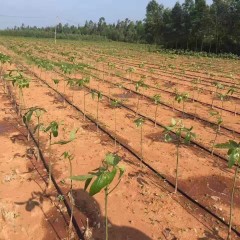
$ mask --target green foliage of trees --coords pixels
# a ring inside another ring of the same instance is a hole
[[[107,40],[131,42],[142,43],[156,44],[169,49],[181,49],[191,51],[203,51],[209,53],[232,53],[240,55],[240,0],[213,0],[212,4],[208,5],[205,0],[185,0],[182,5],[178,2],[171,8],[166,8],[155,0],[151,0],[146,7],[146,18],[142,21],[132,21],[127,18],[121,21],[119,20],[115,23],[108,24],[103,16],[96,24],[91,20],[85,22],[84,26],[77,26],[59,23],[56,28],[57,32],[57,37],[61,39],[65,38],[79,40]],[[55,26],[42,28],[26,26],[23,23],[22,26],[0,31],[2,35],[22,36],[33,37],[44,37],[49,38],[54,37]]]

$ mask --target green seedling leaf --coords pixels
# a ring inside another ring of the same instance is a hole
[[[117,154],[109,153],[105,156],[105,161],[108,165],[112,166],[116,166],[120,161],[121,159]]]
[[[86,181],[87,179],[91,179],[96,176],[92,174],[89,174],[87,175],[74,176],[70,177],[71,180],[80,181]]]
[[[91,196],[95,195],[108,185],[110,185],[114,178],[117,172],[117,168],[114,167],[112,171],[110,172],[105,172],[100,175],[93,183],[90,188],[90,192],[89,192]]]

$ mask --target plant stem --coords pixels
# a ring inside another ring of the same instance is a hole
[[[114,109],[114,113],[115,117],[114,115],[115,121],[115,149],[116,147],[116,124],[117,126],[116,121],[116,108]]]
[[[135,113],[136,117],[138,114],[139,102],[139,94],[138,96],[137,102],[136,115]]]
[[[73,214],[74,208],[74,201],[73,197],[72,184],[72,179],[70,182],[70,197],[71,209],[71,213],[69,225],[69,239],[71,239],[72,225]],[[72,163],[70,157],[68,158],[69,162],[70,174],[70,179],[72,176]]]
[[[99,99],[98,97],[97,106],[97,132],[98,130],[98,122],[99,108]]]
[[[217,131],[216,132],[216,133],[213,143],[211,151],[211,155],[213,155],[214,150],[214,146],[219,132],[220,126],[219,124]]]
[[[107,209],[108,205],[108,185],[105,189],[105,240],[108,240],[108,207]]]
[[[156,120],[157,116],[158,104],[156,105],[155,116],[155,128],[156,126],[156,122],[157,124]]]
[[[84,122],[86,119],[85,106],[86,106],[85,103],[85,99],[86,101],[85,96],[85,88],[83,88],[84,94],[84,100],[83,98],[84,102]]]
[[[143,129],[141,124],[141,159],[143,162]]]
[[[233,216],[234,200],[235,190],[237,178],[239,168],[239,164],[236,168],[235,172],[233,185],[232,189],[231,198],[230,211],[230,215],[229,226],[227,240],[230,240],[231,238],[232,221]]]
[[[52,172],[52,168],[51,155],[51,144],[52,138],[52,134],[50,131],[49,140],[49,181],[48,188],[52,187],[51,186],[52,180],[51,176]]]
[[[178,187],[178,177],[179,163],[179,151],[181,136],[181,132],[178,138],[177,149],[177,154],[176,169],[176,174],[175,178],[176,176],[175,183],[175,192],[173,193],[177,193]]]

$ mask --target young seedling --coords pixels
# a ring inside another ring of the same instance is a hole
[[[215,118],[215,122],[217,125],[217,127],[215,131],[215,135],[212,146],[211,151],[211,155],[213,155],[214,151],[214,147],[218,136],[220,132],[221,126],[223,122],[223,120],[221,114],[220,115],[218,111],[211,111],[210,113],[211,117],[214,117]]]
[[[69,196],[71,207],[71,212],[69,224],[69,239],[71,239],[72,232],[73,226],[72,222],[74,210],[75,201],[74,200],[73,194],[72,177],[73,177],[72,172],[72,161],[74,158],[74,156],[69,152],[64,152],[62,155],[62,157],[66,160],[68,160],[69,164],[69,168],[70,184]]]
[[[171,137],[171,133],[175,133],[177,138],[176,141],[176,147],[177,151],[176,158],[176,166],[175,185],[175,189],[174,193],[177,193],[178,188],[178,184],[179,166],[179,152],[180,146],[182,143],[182,139],[184,140],[183,143],[188,144],[189,144],[192,139],[195,138],[196,138],[196,134],[192,132],[193,128],[194,127],[186,128],[184,125],[181,119],[178,120],[172,119],[170,125],[165,127],[165,141],[168,142],[172,142],[175,140]],[[184,134],[184,136],[181,135]]]
[[[48,133],[49,137],[49,179],[48,186],[50,189],[52,182],[52,158],[51,160],[52,151],[51,146],[52,148],[52,137],[58,137],[59,132],[58,131],[59,125],[56,121],[52,121],[47,127],[42,130],[46,133]]]
[[[0,53],[0,77],[2,77],[3,69],[4,64],[9,63],[11,64],[11,60],[10,57],[4,54]],[[3,77],[3,80],[5,80],[4,83],[4,93],[6,93],[7,89],[7,82]]]
[[[214,100],[215,96],[218,94],[218,90],[224,89],[224,87],[221,83],[215,82],[213,84],[215,87],[215,89],[212,93],[212,100],[211,107],[213,110]]]
[[[72,69],[71,65],[66,64],[62,64],[61,66],[60,64],[60,69],[64,74],[69,75],[71,74],[73,70]],[[65,82],[66,82],[64,78],[63,82],[63,86],[64,96],[66,92],[66,86]],[[64,107],[66,104],[65,98],[64,97]]]
[[[86,91],[86,87],[90,82],[90,77],[85,77],[81,79],[76,82],[77,86],[78,86],[83,89],[83,96],[84,112],[84,122],[86,118],[86,94],[87,96]]]
[[[30,81],[21,74],[23,73],[14,70],[9,72],[9,78],[12,83],[13,86],[17,86],[19,91],[19,102],[20,100],[19,107],[19,113],[21,113],[22,109],[25,108],[25,103],[23,91],[24,88],[29,88]],[[14,75],[11,73],[16,72],[17,74],[18,75]]]
[[[90,188],[89,193],[92,197],[93,196],[98,193],[102,190],[104,190],[105,200],[105,240],[108,240],[108,198],[111,193],[115,190],[120,183],[123,175],[125,171],[124,167],[118,165],[121,160],[121,159],[118,155],[111,153],[107,153],[104,160],[101,166],[87,175],[74,176],[70,179],[77,181],[85,181],[85,185],[84,190],[88,190],[87,189],[93,179],[95,179],[91,185]],[[116,184],[111,190],[110,186],[117,175],[118,171],[119,173],[118,181]]]
[[[126,68],[126,72],[128,76],[128,80],[129,78],[131,82],[132,85],[133,83],[132,76],[133,75],[131,74],[135,72],[135,68],[131,67],[130,66],[127,70]]]
[[[197,96],[196,101],[198,102],[199,101],[200,93],[204,92],[203,91],[203,88],[198,88],[197,91]],[[194,106],[195,106],[194,115],[194,120],[195,120],[197,115],[197,111],[198,103],[195,103]]]
[[[184,93],[176,93],[175,100],[176,101],[179,103],[182,103],[183,105],[182,109],[183,113],[184,116],[185,110],[185,103],[189,98],[189,93],[182,92]]]
[[[218,93],[217,95],[218,97],[221,101],[221,114],[220,114],[222,118],[223,108],[224,100],[225,102],[228,96],[227,95],[227,94]]]
[[[199,83],[201,83],[201,81],[198,77],[198,79],[195,79],[191,81],[192,85],[193,95],[192,99],[193,97],[193,102],[195,102],[195,97],[196,91],[199,92],[198,89],[199,91]]]
[[[145,84],[143,79],[139,80],[137,83],[136,81],[135,88],[136,92],[140,93],[142,88],[145,89],[149,88],[147,87],[149,86]],[[137,97],[137,103],[135,116],[138,116],[139,105],[140,99],[140,94],[138,94]]]
[[[231,238],[232,224],[233,218],[234,204],[234,200],[236,185],[238,175],[240,164],[240,142],[238,143],[234,141],[230,140],[228,142],[216,145],[216,148],[225,149],[229,150],[228,151],[228,153],[227,153],[229,161],[228,162],[228,167],[231,168],[235,165],[236,165],[235,170],[232,189],[231,194],[230,211],[229,224],[227,240],[230,240]]]
[[[235,86],[231,86],[228,90],[226,94],[226,95],[230,96],[228,95],[233,96],[233,94],[237,92],[236,89],[236,87]],[[237,110],[237,104],[235,101],[234,115],[235,116],[236,116]]]
[[[115,143],[115,147],[116,149],[117,142],[116,138],[117,118],[117,113],[116,115],[117,108],[120,108],[121,106],[121,101],[114,99],[116,100],[112,100],[111,103],[111,107],[114,108],[114,133]]]
[[[53,82],[56,86],[57,91],[58,90],[58,86],[60,81],[59,79],[52,79]]]
[[[77,83],[76,84],[77,79],[69,78],[67,81],[67,85],[68,87],[69,85],[70,89],[75,87]],[[74,102],[74,89],[72,89],[72,102]]]
[[[156,118],[157,120],[157,111],[159,106],[161,102],[161,95],[159,94],[157,94],[153,96],[152,99],[153,100],[155,105],[156,105],[155,114],[154,118],[155,126],[156,127],[157,122]]]
[[[99,102],[102,100],[103,96],[101,92],[99,91],[97,91],[93,90],[94,91],[91,91],[93,101],[94,100],[96,96],[97,98],[97,114],[96,118],[97,122],[97,132],[99,127],[98,121],[99,117]]]
[[[139,119],[134,120],[134,122],[137,128],[140,127],[140,143],[141,151],[141,155],[140,157],[143,162],[143,126],[145,122],[145,119],[141,118],[137,118]]]
[[[37,142],[39,148],[40,146],[39,147],[40,141],[40,134],[39,130],[40,132],[40,127],[42,124],[41,122],[40,124],[40,119],[43,114],[47,112],[44,108],[37,107],[33,107],[29,109],[23,116],[23,122],[27,124],[29,124],[31,120],[33,115],[37,118],[37,124],[34,129],[34,134],[37,130]],[[28,138],[29,140],[29,135]]]

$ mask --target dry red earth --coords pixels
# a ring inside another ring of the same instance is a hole
[[[140,156],[140,130],[134,125],[136,105],[138,96],[134,91],[135,87],[130,81],[137,82],[143,74],[147,75],[145,81],[151,88],[141,91],[140,102],[139,114],[153,120],[156,107],[148,97],[160,93],[165,105],[159,105],[157,120],[159,124],[156,128],[151,120],[146,120],[143,129],[143,160],[174,184],[175,177],[176,145],[164,142],[164,127],[170,123],[171,118],[182,118],[187,127],[193,126],[193,130],[197,135],[196,142],[210,151],[216,130],[212,125],[201,120],[215,122],[209,117],[209,106],[202,103],[211,104],[212,90],[211,82],[218,80],[223,84],[232,83],[232,79],[227,76],[235,64],[234,60],[209,60],[210,67],[194,71],[191,67],[193,59],[178,56],[177,60],[165,55],[145,54],[131,50],[128,58],[124,57],[126,53],[122,50],[116,51],[120,56],[112,56],[101,46],[79,46],[70,42],[61,42],[58,46],[42,41],[24,41],[16,39],[6,42],[0,39],[4,46],[0,46],[0,52],[11,56],[13,63],[4,65],[4,73],[11,69],[20,69],[31,81],[29,89],[24,89],[25,108],[36,106],[43,107],[47,110],[42,119],[45,125],[54,120],[63,122],[58,140],[62,138],[67,139],[70,131],[75,128],[79,128],[76,140],[66,146],[52,145],[53,176],[68,202],[69,176],[68,163],[60,157],[64,151],[70,151],[75,157],[72,163],[74,175],[84,174],[98,167],[107,152],[117,152],[122,158],[121,164],[126,167],[126,172],[120,186],[110,195],[109,204],[110,238],[116,240],[135,239],[222,239],[226,237],[227,228],[220,222],[181,194],[173,194],[173,188],[145,166],[125,148],[118,145],[116,150],[113,140],[100,130],[96,132],[96,126],[88,120],[84,121],[83,115],[68,103],[63,104],[63,97],[57,93],[63,94],[69,102],[83,111],[83,97],[84,91],[80,88],[67,86],[64,94],[64,81],[71,77],[80,79],[88,74],[92,76],[88,88],[100,90],[105,95],[99,103],[99,124],[114,136],[114,111],[109,105],[109,96],[113,99],[121,99],[125,105],[117,110],[117,139],[125,144],[136,154]],[[22,124],[21,118],[14,113],[14,105],[1,88],[1,115],[0,128],[2,141],[1,168],[1,203],[2,215],[0,233],[0,239],[12,239],[16,237],[23,239],[63,239],[68,237],[67,228],[69,218],[66,213],[66,206],[58,201],[58,194],[55,188],[47,189],[47,174],[42,163],[25,153],[34,148],[33,143],[26,140],[27,131]],[[227,162],[192,143],[188,146],[182,145],[180,149],[180,165],[179,188],[189,196],[209,209],[227,222],[229,217],[229,205],[234,169],[227,168]],[[83,184],[74,182],[74,194],[75,204],[74,215],[81,229],[86,228],[86,220],[88,217],[94,239],[104,239],[104,197],[102,193],[93,198],[83,191]],[[29,64],[26,55],[16,54],[20,49],[23,53],[29,51],[32,56],[56,62],[67,62],[70,55],[75,57],[76,62],[94,65],[90,72],[78,72],[71,74],[62,74],[58,67],[49,72]],[[234,92],[234,97],[224,103],[224,107],[222,111],[223,125],[231,130],[222,128],[216,142],[220,143],[232,139],[239,139],[239,111],[235,106],[239,104],[239,94]],[[189,92],[193,98],[191,81],[194,77],[202,79],[201,86],[206,91],[200,94],[198,103],[187,102],[185,108],[186,114],[182,113],[182,105],[176,103],[173,110],[172,103],[174,88],[166,88],[172,84],[181,92]],[[240,231],[240,187],[238,179],[235,197],[234,227]],[[86,97],[86,115],[95,119],[97,103],[89,93]],[[49,160],[48,138],[41,132],[41,148],[48,164]],[[174,65],[176,70],[159,68],[160,64]],[[226,158],[226,151],[215,149],[215,153]],[[235,68],[234,80],[240,79],[239,68]],[[108,62],[115,63],[117,70],[108,69]],[[9,84],[9,88],[18,100],[17,90]],[[136,70],[130,75],[124,70],[133,66]],[[196,65],[200,66],[204,65],[204,60],[194,59]],[[219,73],[213,66],[227,66]],[[221,107],[221,101],[214,99],[214,107]],[[105,62],[95,62],[101,55],[105,57]],[[61,80],[58,87],[52,82],[56,78]],[[119,82],[126,88],[112,87]],[[191,118],[186,113],[197,115],[197,119]],[[139,68],[140,62],[145,62],[145,68]],[[157,68],[150,74],[149,68]],[[59,205],[63,212],[64,218],[59,211]],[[34,119],[30,129],[37,123]],[[233,239],[239,238],[233,232]],[[175,75],[178,71],[183,76]],[[19,121],[19,127],[14,121]],[[16,134],[18,139],[13,140]],[[185,69],[184,75],[181,68]],[[233,115],[236,109],[237,115]],[[78,239],[77,234],[73,238]],[[86,88],[85,93],[90,91]]]

